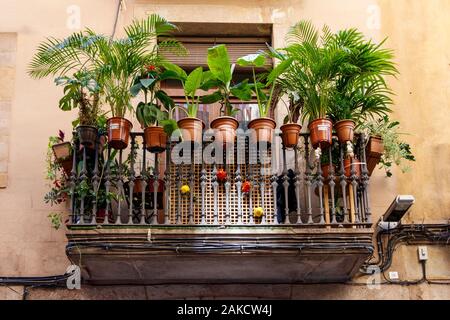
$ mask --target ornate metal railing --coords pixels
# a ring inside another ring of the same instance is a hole
[[[283,147],[278,135],[265,155],[244,137],[244,147],[236,147],[224,153],[223,159],[232,156],[232,161],[205,161],[205,153],[213,142],[204,142],[203,147],[188,151],[194,161],[180,160],[174,161],[173,156],[187,156],[177,142],[168,143],[164,153],[156,154],[146,151],[143,133],[132,133],[128,149],[117,151],[111,149],[99,142],[91,149],[81,147],[76,138],[73,145],[74,151],[72,170],[69,179],[71,202],[70,226],[146,226],[150,225],[205,226],[255,226],[366,227],[371,226],[371,213],[369,203],[369,176],[366,164],[365,137],[359,134],[353,151],[335,141],[334,146],[320,153],[312,148],[308,134],[302,134],[298,147],[290,151]]]

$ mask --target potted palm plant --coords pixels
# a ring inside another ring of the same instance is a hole
[[[105,82],[105,88],[106,100],[110,105],[112,116],[108,121],[108,140],[110,145],[116,149],[123,149],[127,147],[130,133],[132,126],[131,122],[125,118],[126,112],[132,110],[131,100],[132,96],[130,89],[135,83],[136,78],[142,71],[142,67],[151,65],[155,66],[161,64],[164,59],[158,52],[160,47],[182,49],[182,46],[176,41],[171,39],[157,44],[157,36],[166,36],[171,32],[177,29],[176,26],[156,14],[153,14],[146,19],[139,21],[135,21],[129,26],[125,28],[126,38],[108,41],[107,43],[101,42],[99,43],[102,48],[104,64],[108,66],[107,75]],[[151,128],[157,131],[154,137],[159,139],[163,134],[161,128]],[[139,83],[148,87],[156,81],[148,79]]]
[[[263,67],[266,59],[266,55],[262,53],[257,54],[253,54],[242,57],[237,60],[237,64],[244,67],[252,67],[253,83],[252,88],[256,96],[258,105],[259,115],[260,117],[249,122],[248,128],[254,130],[256,135],[256,141],[259,142],[271,143],[273,136],[273,132],[276,126],[276,122],[271,118],[269,117],[271,109],[275,107],[280,100],[282,92],[279,86],[277,86],[277,80],[289,66],[293,59],[288,59],[277,65],[268,75],[265,79],[260,79],[265,82],[263,83],[257,80],[255,69]],[[266,92],[268,87],[268,95]]]
[[[55,80],[55,84],[64,87],[64,95],[59,102],[59,108],[64,111],[70,111],[78,107],[78,118],[74,123],[81,145],[89,147],[94,147],[98,135],[97,120],[102,112],[101,107],[103,94],[102,87],[102,75],[92,67],[92,60],[96,54],[91,52],[91,56],[86,58],[81,48],[82,44],[89,41],[91,34],[80,32],[82,33],[75,33],[65,39],[49,39],[41,43],[29,66],[28,72],[32,78],[40,79],[52,75],[52,76],[59,75]]]
[[[395,76],[398,72],[394,64],[392,51],[380,48],[384,42],[377,44],[365,40],[363,34],[355,29],[341,30],[332,36],[328,45],[341,50],[342,61],[339,74],[337,75],[333,92],[330,114],[331,119],[335,122],[334,127],[340,142],[353,141],[355,127],[363,122],[376,117],[382,117],[391,111],[389,107],[392,103],[391,92],[384,79],[385,76]]]
[[[332,33],[325,26],[322,37],[310,21],[301,21],[292,27],[287,35],[288,45],[284,50],[287,57],[293,59],[292,63],[286,72],[281,82],[287,91],[294,92],[302,97],[304,103],[301,118],[302,121],[308,120],[309,126],[311,143],[315,148],[320,147],[322,148],[327,147],[331,144],[332,136],[332,121],[327,117],[330,110],[331,96],[335,77],[339,73],[342,60],[338,49],[328,45]]]
[[[137,75],[145,65],[157,65],[163,58],[158,53],[158,49],[162,46],[168,48],[181,49],[182,47],[177,41],[170,39],[157,43],[157,36],[166,36],[177,27],[156,14],[152,14],[146,19],[139,21],[135,21],[125,29],[126,38],[122,39],[113,39],[97,34],[89,29],[73,34],[64,40],[50,39],[39,46],[38,51],[30,65],[29,71],[30,75],[36,78],[42,78],[49,75],[63,75],[86,71],[96,77],[87,81],[87,88],[92,91],[95,86],[93,100],[104,97],[105,102],[109,104],[112,117],[107,120],[108,136],[108,142],[111,147],[118,149],[124,149],[128,145],[129,135],[132,125],[130,121],[124,118],[127,112],[132,110],[130,89]]]
[[[185,141],[190,141],[199,145],[202,145],[203,130],[205,126],[204,122],[196,117],[199,109],[200,97],[197,93],[211,78],[212,73],[208,71],[204,72],[202,67],[198,67],[195,69],[188,75],[184,70],[177,66],[172,64],[165,64],[166,68],[175,72],[182,84],[184,92],[186,104],[186,108],[177,107],[185,113],[187,117],[178,121],[177,126],[181,131],[182,139]]]
[[[236,130],[240,123],[233,117],[239,110],[234,108],[230,100],[233,95],[243,101],[251,100],[252,92],[247,80],[232,86],[232,78],[235,65],[230,63],[230,60],[226,46],[222,44],[208,49],[207,60],[209,71],[207,74],[208,80],[203,84],[202,89],[207,90],[214,88],[218,89],[215,92],[201,97],[200,102],[207,104],[221,102],[221,112],[222,116],[215,119],[210,124],[211,128],[216,130],[216,142],[223,143],[233,143],[236,136]]]

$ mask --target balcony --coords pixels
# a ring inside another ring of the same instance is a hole
[[[347,146],[337,142],[321,154],[312,148],[308,134],[301,134],[298,148],[290,151],[282,146],[281,139],[278,135],[269,147],[250,142],[250,137],[243,132],[238,133],[236,145],[221,152],[213,142],[204,142],[202,147],[191,148],[189,143],[174,141],[168,143],[164,153],[151,153],[146,150],[143,133],[133,132],[128,149],[117,151],[107,148],[101,142],[93,149],[81,147],[75,138],[72,168],[69,177],[71,192],[71,212],[67,227],[67,254],[71,260],[81,265],[83,278],[88,283],[99,284],[210,283],[272,282],[277,283],[346,281],[352,277],[367,257],[373,252],[371,214],[369,203],[369,174],[366,163],[366,142],[363,135],[358,136],[353,153],[353,161],[349,160]]]

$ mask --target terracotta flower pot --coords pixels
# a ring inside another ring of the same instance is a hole
[[[90,148],[94,147],[97,139],[98,133],[98,129],[93,126],[81,125],[76,128],[81,146],[82,145]]]
[[[128,120],[124,118],[118,117],[115,117],[108,119],[107,123],[108,131],[108,142],[111,147],[115,149],[125,149],[128,145],[129,140],[130,132],[132,128],[132,123]]]
[[[230,143],[234,143],[236,136],[236,131],[239,126],[239,122],[235,119],[231,117],[226,116],[220,117],[215,119],[211,122],[210,127],[215,130],[215,136],[216,142],[225,144]]]
[[[344,158],[344,163],[345,175],[347,178],[351,178],[352,163],[354,163],[354,166],[357,178],[361,177],[361,165],[359,162],[359,160],[355,159],[346,158],[345,160]]]
[[[314,148],[320,147],[322,148],[326,148],[331,145],[332,141],[332,124],[331,120],[327,119],[316,119],[310,123],[308,127],[310,132],[310,136],[311,142]]]
[[[141,177],[137,177],[134,181],[133,192],[134,194],[138,194],[142,193],[143,189],[143,181]],[[154,191],[154,184],[153,186],[154,180],[150,178],[147,182],[146,190],[147,188],[148,192],[153,193]],[[159,193],[164,192],[164,180],[160,179],[158,179],[158,188],[157,192]]]
[[[64,173],[68,176],[66,177],[70,177],[72,173],[73,164],[73,160],[72,157],[71,157],[61,162],[62,169],[63,167]]]
[[[271,144],[273,138],[274,130],[276,127],[276,123],[273,119],[269,118],[258,118],[253,120],[248,123],[248,128],[254,130],[253,137],[253,141],[260,142],[264,142],[270,144]]]
[[[167,135],[164,130],[163,127],[157,126],[149,126],[151,127],[146,127],[144,130],[144,135],[146,147],[147,150],[153,153],[160,153],[165,151],[167,143]]]
[[[283,145],[287,148],[293,148],[297,146],[298,144],[299,137],[302,127],[301,125],[293,123],[289,123],[291,124],[286,124],[282,126],[281,125],[282,137]]]
[[[184,141],[190,141],[200,145],[202,145],[203,137],[203,130],[205,127],[205,125],[202,120],[195,118],[186,118],[182,119],[177,122],[178,126],[181,130],[182,137]]]
[[[135,194],[139,194],[142,193],[143,189],[143,182],[142,178],[138,177],[136,177],[134,181],[133,189],[133,193]]]
[[[63,142],[53,145],[52,148],[53,152],[57,161],[63,161],[69,158],[70,157],[72,148],[70,142]]]
[[[158,186],[157,193],[161,193],[164,192],[164,186],[165,188],[164,180],[160,179],[158,179]],[[154,192],[154,181],[155,180],[151,179],[147,182],[149,192],[152,193]]]
[[[336,122],[334,125],[335,130],[339,140],[339,142],[344,143],[348,141],[353,141],[354,137],[355,122],[352,120],[343,120]]]
[[[369,176],[372,175],[373,171],[380,161],[382,156],[384,152],[384,148],[383,141],[380,136],[371,136],[369,139],[366,149],[366,153],[367,169],[369,173]]]
[[[330,165],[328,163],[324,163],[322,164],[321,165],[322,175],[326,181],[329,177],[330,173]],[[335,178],[338,174],[338,170],[336,165],[334,163],[333,165]]]

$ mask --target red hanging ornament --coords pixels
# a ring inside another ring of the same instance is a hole
[[[244,181],[246,182],[243,182],[241,189],[243,193],[249,193],[251,188],[251,185],[249,181]]]
[[[217,178],[219,182],[224,182],[227,178],[227,172],[223,169],[219,169],[217,172]]]

